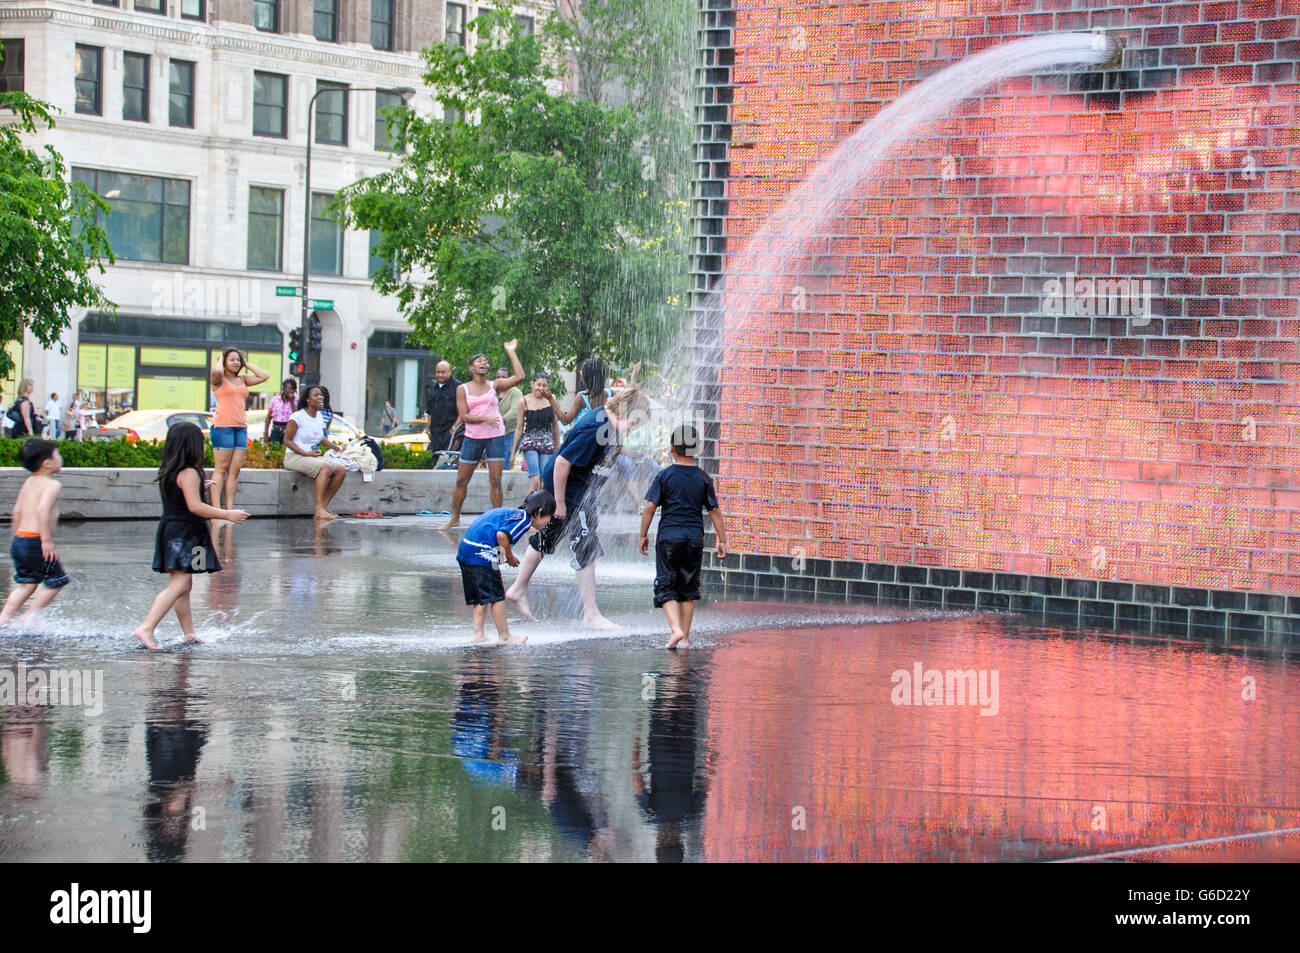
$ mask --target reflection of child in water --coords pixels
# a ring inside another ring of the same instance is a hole
[[[5,706],[0,727],[0,777],[5,777],[13,790],[24,797],[38,797],[43,793],[48,767],[49,706]]]
[[[501,659],[491,661],[480,657],[469,660],[457,675],[457,702],[452,724],[453,730],[451,738],[452,753],[459,758],[464,769],[471,778],[488,785],[514,786],[519,773],[519,756],[506,747],[506,711],[501,699]]]
[[[175,862],[184,860],[192,816],[192,803],[195,795],[198,760],[206,741],[207,725],[187,717],[186,704],[189,659],[182,659],[174,686],[156,692],[150,706],[146,728],[146,760],[149,772],[148,796],[143,811],[146,830],[148,859],[153,862]]]
[[[647,766],[642,770],[640,738],[633,745],[633,786],[637,802],[646,818],[657,826],[656,857],[658,862],[681,863],[685,858],[683,828],[703,811],[707,795],[707,776],[701,777],[697,785],[695,776],[697,712],[687,660],[678,656],[669,672],[660,673],[651,707]]]
[[[549,699],[538,697],[535,704],[534,743],[526,753],[520,779],[521,786],[540,791],[541,799],[558,831],[567,841],[593,860],[609,860],[619,855],[596,767],[587,756],[591,727],[591,714],[596,708],[589,682],[591,675],[589,663],[583,662]]]

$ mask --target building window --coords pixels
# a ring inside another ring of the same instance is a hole
[[[396,410],[399,422],[417,419],[424,413],[422,401],[424,383],[432,372],[432,360],[427,348],[421,348],[407,341],[407,336],[399,331],[374,331],[369,337],[367,347],[365,426],[368,433],[382,434],[382,413],[385,401],[389,401]]]
[[[280,5],[279,0],[254,0],[253,11],[255,29],[265,32],[279,33],[280,29]]]
[[[25,40],[15,38],[8,38],[1,41],[3,59],[0,63],[0,92],[24,92],[25,58]]]
[[[249,195],[247,268],[251,270],[282,271],[282,250],[284,191],[279,189],[256,187],[251,187]]]
[[[374,278],[380,271],[387,271],[395,276],[396,272],[395,266],[379,254],[378,250],[382,240],[382,230],[374,229],[369,231],[369,259],[367,277]]]
[[[164,0],[135,0],[134,7],[135,10],[153,13],[165,14],[165,9]]]
[[[116,7],[120,6],[118,0],[92,0],[92,2],[98,5],[102,5]]]
[[[390,135],[388,129],[388,118],[385,113],[386,109],[404,106],[404,100],[402,96],[394,91],[381,90],[376,93],[376,108],[374,137],[375,147],[378,151],[404,151],[400,131],[396,130]]]
[[[119,259],[189,264],[190,183],[186,180],[111,172],[73,167],[72,180],[83,183],[112,206],[111,216],[96,211],[97,224],[104,228],[114,255]]]
[[[343,231],[340,223],[326,215],[325,210],[334,202],[335,194],[313,192],[311,199],[311,221],[309,271],[313,274],[342,275],[342,245]]]
[[[204,21],[206,12],[205,7],[205,0],[181,0],[181,18]]]
[[[318,80],[317,86],[315,142],[322,144],[347,145],[348,116],[347,112],[348,104],[347,85]]]
[[[194,128],[195,66],[193,62],[171,60],[169,66],[169,125],[179,127]]]
[[[253,135],[286,138],[287,76],[254,71],[254,82]]]
[[[535,22],[534,17],[525,15],[516,15],[515,19],[523,34],[527,36],[533,36],[535,31]]]
[[[443,104],[442,111],[444,122],[449,125],[464,121],[465,114],[463,110],[449,105]]]
[[[124,52],[123,90],[123,120],[149,122],[149,75],[150,57],[145,54]]]
[[[313,24],[314,34],[317,39],[330,42],[337,42],[338,0],[313,0]]]
[[[374,48],[389,51],[393,50],[393,0],[371,0],[370,27],[370,42]]]
[[[75,50],[75,79],[76,99],[75,112],[84,114],[102,115],[102,76],[103,54],[102,48],[77,44]]]
[[[465,4],[450,3],[446,4],[446,43],[464,49],[466,45],[466,8]]]

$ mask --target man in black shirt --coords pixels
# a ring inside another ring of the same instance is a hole
[[[429,420],[430,448],[434,453],[448,448],[458,416],[456,394],[461,382],[452,377],[450,364],[441,360],[435,367],[435,380],[426,385],[425,394],[425,410]]]

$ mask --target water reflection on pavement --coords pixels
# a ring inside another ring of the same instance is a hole
[[[258,521],[220,533],[216,541],[226,570],[195,586],[194,611],[204,646],[148,655],[129,636],[161,582],[149,569],[153,523],[86,524],[61,530],[60,557],[75,581],[56,601],[45,632],[0,634],[0,672],[103,673],[102,714],[25,695],[0,703],[0,861],[416,860],[1027,860],[1084,857],[1300,827],[1300,766],[1294,757],[1300,682],[1293,661],[1279,651],[1144,639],[1031,625],[1009,616],[895,612],[866,608],[704,603],[690,652],[665,653],[662,617],[649,604],[653,562],[633,555],[631,538],[611,538],[597,572],[602,609],[626,629],[596,636],[581,631],[572,570],[559,557],[546,560],[536,578],[540,624],[518,623],[531,642],[520,648],[472,647],[451,540],[412,518],[317,527],[305,520]],[[1296,835],[1272,836],[1133,854],[1134,859],[1300,858]],[[997,713],[973,688],[996,671]],[[974,675],[970,697],[953,695],[950,673]],[[158,631],[175,644],[174,620]]]

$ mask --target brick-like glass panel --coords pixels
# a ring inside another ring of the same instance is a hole
[[[789,3],[736,4],[731,82],[730,149],[697,144],[697,174],[725,169],[724,325],[719,329],[717,483],[737,552],[1228,591],[1300,593],[1300,227],[1293,182],[1300,107],[1293,93],[1300,12],[1284,0],[1177,7],[1151,1],[1037,13],[1008,0],[950,12],[930,4]],[[766,247],[746,262],[742,252],[800,181],[871,116],[941,69],[1015,38],[1095,28],[1125,37],[1128,49],[1119,69],[1005,78],[910,131],[789,261]]]

